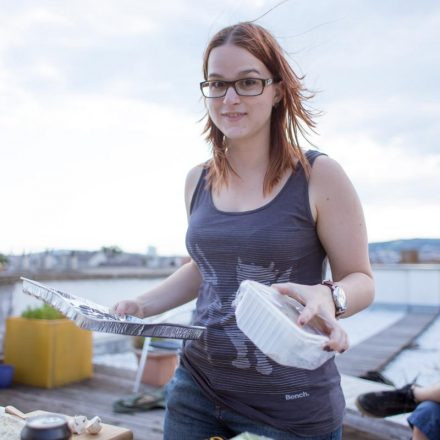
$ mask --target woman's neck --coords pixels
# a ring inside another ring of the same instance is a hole
[[[258,173],[265,173],[269,164],[269,150],[270,152],[269,136],[264,139],[255,139],[255,138],[237,141],[228,141],[227,157],[232,167],[240,176],[244,177],[249,174]]]

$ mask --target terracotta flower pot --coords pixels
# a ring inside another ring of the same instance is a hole
[[[174,351],[164,350],[158,350],[156,351],[150,351],[149,350],[141,381],[142,383],[156,387],[160,387],[166,384],[171,379],[178,364],[178,353]],[[142,354],[142,350],[136,348],[135,353],[139,362]]]

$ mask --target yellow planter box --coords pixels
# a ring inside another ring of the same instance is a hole
[[[50,388],[92,377],[93,372],[92,361],[92,332],[81,329],[68,319],[50,320],[31,319],[18,317],[9,317],[6,322],[6,331],[4,345],[4,362],[15,366],[14,382],[40,387]]]

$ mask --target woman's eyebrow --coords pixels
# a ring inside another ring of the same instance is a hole
[[[245,70],[244,70],[240,72],[239,71],[239,75],[244,75],[252,73],[260,74],[260,73],[257,69],[253,68]]]
[[[238,75],[238,76],[242,75],[246,75],[252,73],[260,74],[260,73],[257,69],[253,68],[249,69],[247,69],[239,72]],[[215,73],[213,72],[208,75],[208,78],[213,78],[211,77],[220,78],[224,78],[221,74]]]
[[[210,73],[208,76],[208,78],[213,78],[211,77],[219,78],[223,78],[223,76],[219,74],[215,73]]]

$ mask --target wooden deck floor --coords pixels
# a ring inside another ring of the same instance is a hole
[[[42,410],[70,415],[85,415],[90,418],[98,414],[104,423],[125,427],[132,430],[136,440],[159,440],[163,438],[163,410],[154,410],[133,414],[122,414],[114,413],[112,409],[112,403],[116,400],[131,394],[134,381],[134,372],[129,370],[122,370],[100,366],[96,366],[94,370],[94,378],[51,390],[15,385],[11,388],[0,390],[0,406],[12,405],[26,413],[35,410]]]
[[[3,389],[0,393],[0,406],[12,405],[26,413],[39,409],[71,415],[83,414],[89,417],[99,415],[105,423],[124,427],[133,431],[135,440],[158,440],[163,438],[163,424],[164,410],[154,410],[132,414],[117,414],[112,411],[112,403],[117,399],[131,394],[134,378],[134,372],[100,366],[96,366],[92,379],[50,390],[17,385],[9,389]],[[389,438],[406,438],[404,437],[385,437],[377,435],[387,423],[382,421],[376,423],[374,433],[363,428],[372,421],[366,419],[362,425],[358,420],[353,424],[353,417],[356,413],[352,394],[356,390],[369,390],[381,388],[382,385],[359,379],[354,387],[349,377],[346,397],[347,403],[348,424],[344,428],[343,440],[381,440]],[[407,428],[398,430],[399,435],[403,432],[409,432]],[[388,429],[387,432],[395,428],[395,426]]]
[[[16,385],[9,389],[0,390],[0,406],[12,405],[24,412],[43,410],[62,413],[70,415],[83,414],[89,417],[99,415],[105,423],[126,427],[132,430],[135,440],[158,440],[163,438],[163,410],[154,410],[132,414],[118,414],[113,412],[112,403],[118,399],[132,394],[135,372],[96,365],[92,379],[51,390]],[[343,375],[342,384],[347,403],[347,410],[344,422],[344,440],[366,440],[407,439],[411,437],[404,415],[385,419],[372,419],[361,416],[354,405],[355,397],[362,393],[386,388],[388,386],[348,376],[356,376],[370,370],[379,371],[404,348],[413,343],[414,339],[438,316],[438,310],[427,313],[412,313],[378,334],[360,344],[337,359],[338,367]]]
[[[369,371],[380,371],[404,349],[410,347],[418,336],[439,316],[439,309],[434,308],[421,312],[415,312],[407,314],[394,324],[390,326],[350,349],[342,355],[336,358],[336,363],[341,374],[359,377],[365,374]]]
[[[0,406],[12,405],[26,413],[39,409],[41,410],[57,412],[70,415],[83,414],[89,417],[99,415],[105,423],[124,427],[133,430],[134,440],[161,440],[163,436],[163,424],[164,410],[159,409],[133,414],[118,414],[113,412],[112,403],[117,399],[131,394],[134,380],[134,372],[127,370],[119,370],[112,368],[100,366],[95,366],[94,378],[51,390],[20,385],[15,385],[11,388],[0,390]],[[379,440],[383,438],[367,433],[361,433],[349,426],[345,426],[343,440]]]

